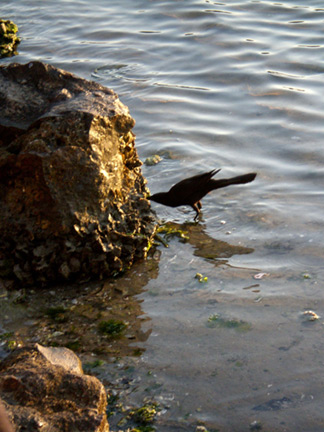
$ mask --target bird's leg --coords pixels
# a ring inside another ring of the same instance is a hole
[[[194,221],[196,221],[199,216],[201,207],[201,203],[199,201],[198,203],[194,203],[192,206],[192,207],[196,212],[196,214],[194,218]]]

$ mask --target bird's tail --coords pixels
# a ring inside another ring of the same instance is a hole
[[[251,182],[254,180],[257,174],[255,173],[247,173],[249,174],[242,175],[227,179],[223,179],[215,180],[213,179],[209,181],[212,186],[211,190],[212,190],[225,187],[231,185],[239,184],[243,184]]]

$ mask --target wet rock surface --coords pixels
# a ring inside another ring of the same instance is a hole
[[[33,62],[25,65],[15,64],[0,68],[0,277],[22,285],[46,285],[57,281],[97,279],[114,275],[146,255],[146,250],[155,228],[154,222],[146,195],[148,191],[140,168],[141,164],[135,148],[135,137],[132,131],[135,121],[113,91],[98,84],[75,76],[67,72],[39,62]]]
[[[107,403],[106,394],[103,386],[97,378],[83,374],[81,364],[77,356],[71,351],[65,348],[49,348],[36,344],[35,345],[15,350],[12,354],[0,363],[0,395],[5,404],[9,418],[18,430],[38,431],[42,430],[61,431],[85,431],[108,432],[109,428],[106,416],[106,407]]]

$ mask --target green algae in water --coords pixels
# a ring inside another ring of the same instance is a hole
[[[176,237],[185,244],[189,239],[188,231],[183,230],[175,227],[173,224],[167,223],[166,224],[159,226],[157,230],[156,229],[155,240],[156,240],[161,243],[166,247],[168,247],[168,243],[172,238]]]
[[[196,273],[195,278],[199,280],[198,281],[201,283],[205,283],[208,282],[208,277],[206,276],[204,276],[200,273]]]
[[[138,409],[131,412],[130,415],[135,422],[140,424],[141,425],[147,425],[153,422],[158,411],[158,404],[156,403],[151,403],[146,405],[145,405]]]
[[[231,319],[227,319],[223,318],[218,314],[214,314],[209,317],[206,325],[210,328],[224,328],[233,329],[239,332],[245,332],[249,331],[252,327],[250,323],[241,320]]]
[[[183,230],[178,228],[176,228],[171,224],[166,224],[161,226],[157,229],[157,233],[164,234],[166,238],[167,237],[171,238],[173,237],[177,237],[186,241],[188,241],[189,240],[188,231]]]
[[[124,426],[128,423],[127,431],[132,432],[149,432],[157,430],[153,425],[153,423],[157,414],[160,410],[159,404],[153,401],[148,402],[140,408],[134,409],[129,409],[124,406],[120,400],[120,396],[118,394],[108,393],[108,405],[107,416],[110,417],[114,416],[117,414],[127,414],[121,418],[117,424],[119,427]],[[137,425],[132,425],[134,423]]]
[[[106,363],[103,360],[97,359],[92,362],[88,362],[83,365],[85,369],[91,369],[95,368],[100,367]]]
[[[15,305],[21,304],[28,303],[28,299],[27,294],[25,289],[23,289],[19,292],[18,292],[16,297],[14,298],[13,303]]]
[[[68,312],[68,310],[62,306],[54,306],[56,307],[51,307],[46,310],[46,315],[54,321],[59,323],[63,323],[68,321],[68,317],[66,316],[66,312]]]
[[[141,348],[136,348],[132,353],[132,355],[136,357],[140,357],[145,351],[145,349]]]
[[[154,432],[156,429],[154,427],[150,426],[141,426],[137,427],[130,429],[130,432]]]
[[[99,323],[98,328],[100,332],[113,338],[117,338],[121,336],[124,331],[126,330],[127,326],[123,321],[115,320],[116,319],[111,319],[107,321],[103,321]]]
[[[17,340],[15,338],[15,334],[12,332],[7,332],[0,335],[0,343],[1,341],[3,346],[4,344],[9,351],[16,349],[19,344]]]
[[[81,342],[78,340],[74,340],[76,341],[71,341],[66,343],[65,346],[67,348],[75,352],[78,352],[80,350],[81,346]]]

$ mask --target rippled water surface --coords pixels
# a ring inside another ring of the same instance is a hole
[[[147,268],[135,267],[123,286],[139,284],[135,295],[144,317],[141,330],[146,336],[138,339],[143,354],[139,357],[126,356],[116,365],[107,364],[100,374],[118,379],[118,370],[131,370],[127,395],[129,403],[140,404],[146,396],[154,398],[164,407],[157,424],[158,431],[192,431],[200,421],[210,430],[242,432],[260,426],[269,431],[324,431],[323,401],[324,293],[323,239],[324,187],[324,1],[229,1],[219,2],[196,0],[142,1],[17,0],[0,4],[1,16],[16,21],[22,38],[18,56],[0,63],[42,60],[113,88],[128,107],[136,121],[137,149],[142,160],[159,152],[163,160],[155,166],[142,166],[152,193],[166,189],[184,177],[221,166],[220,178],[255,171],[259,174],[253,183],[224,189],[210,194],[203,201],[203,216],[198,225],[191,224],[193,213],[189,208],[171,209],[152,203],[160,219],[174,222],[187,232],[190,241],[183,243],[177,237],[169,239],[169,248],[160,247],[158,266],[150,280],[141,279]],[[321,318],[309,322],[302,313],[312,309]],[[195,277],[197,272],[209,278],[201,284]]]

